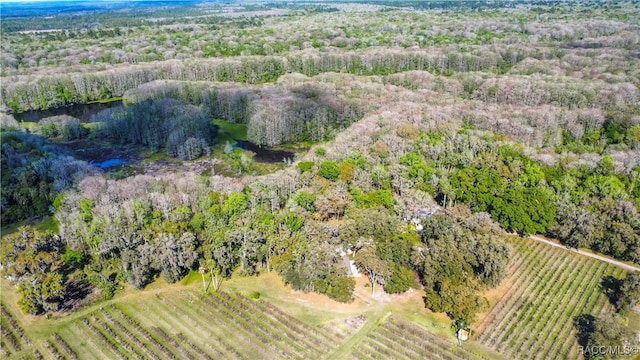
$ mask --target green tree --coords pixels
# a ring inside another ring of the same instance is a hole
[[[640,272],[635,271],[629,273],[624,280],[620,289],[619,303],[616,305],[621,312],[626,313],[633,310],[636,306],[640,305]]]
[[[297,204],[301,207],[308,211],[312,212],[316,210],[314,204],[316,200],[316,196],[314,193],[302,190],[295,195],[294,199]]]
[[[36,315],[44,311],[56,310],[63,299],[66,280],[66,275],[63,270],[62,254],[66,248],[58,236],[50,233],[44,234],[36,231],[30,227],[20,227],[16,233],[9,235],[2,239],[2,248],[0,262],[5,269],[6,275],[16,283],[21,297],[18,303],[25,313]]]
[[[630,346],[638,346],[638,342],[633,333],[624,323],[622,318],[616,314],[606,313],[600,316],[596,317],[589,314],[584,314],[579,316],[574,320],[574,324],[578,331],[577,335],[578,341],[585,349],[584,355],[586,359],[610,359],[617,358],[618,354],[609,350],[614,349],[623,349]]]
[[[332,181],[336,181],[340,175],[340,170],[338,166],[335,162],[328,160],[321,162],[318,171],[318,175],[324,178]]]
[[[445,312],[454,320],[461,319],[470,324],[475,320],[475,314],[487,308],[487,302],[478,292],[488,286],[494,286],[504,277],[509,255],[509,250],[498,235],[500,230],[486,215],[470,215],[469,209],[453,207],[445,213],[439,212],[422,221],[423,228],[421,232],[422,244],[416,247],[412,254],[412,263],[419,274],[425,289],[425,305],[430,309],[437,312]]]
[[[377,256],[375,246],[371,245],[364,248],[357,252],[354,258],[356,266],[369,278],[372,286],[372,293],[375,293],[375,284],[384,285],[389,275],[389,269],[388,264]]]
[[[355,280],[346,274],[343,268],[339,268],[334,266],[327,276],[316,281],[315,286],[316,291],[326,294],[330,298],[337,301],[345,303],[349,303],[353,301],[353,291],[355,287]]]
[[[248,197],[243,193],[236,192],[232,192],[229,196],[224,202],[222,209],[223,214],[229,217],[233,217],[238,215],[246,209],[248,205]]]
[[[405,292],[416,285],[414,280],[415,274],[413,270],[407,267],[401,265],[397,265],[393,264],[390,268],[391,269],[389,277],[387,281],[385,282],[384,287],[385,292],[392,294]]]

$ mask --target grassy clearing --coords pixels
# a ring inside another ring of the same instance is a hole
[[[494,292],[489,294],[493,307],[484,317],[479,326],[479,339],[482,344],[515,358],[520,358],[536,354],[542,359],[575,359],[579,357],[573,322],[575,316],[588,313],[596,315],[608,310],[606,297],[599,291],[599,285],[602,278],[607,275],[619,278],[626,276],[624,271],[607,263],[570,252],[541,243],[533,243],[527,239],[511,238],[515,251],[507,278],[498,289],[502,293]]]
[[[88,102],[87,104],[101,103],[104,104],[117,101],[122,101],[123,99],[122,95],[117,97],[114,97],[106,99],[99,100]]]
[[[51,231],[57,233],[59,224],[56,219],[52,216],[45,216],[34,222],[30,223],[36,230],[43,232]],[[2,227],[1,232],[1,236],[9,235],[16,232],[19,227],[29,224],[27,220],[19,222],[10,224]]]
[[[223,145],[227,142],[233,145],[238,140],[247,141],[247,128],[246,124],[234,123],[218,119],[212,120],[215,125],[219,127],[218,133],[218,137],[219,143]]]
[[[173,158],[169,156],[163,151],[155,151],[150,149],[146,149],[141,152],[140,155],[144,160],[148,162],[161,161],[175,162],[179,162],[182,160],[174,158]]]

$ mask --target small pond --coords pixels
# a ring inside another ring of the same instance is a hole
[[[248,141],[236,140],[236,144],[232,147],[239,148],[253,152],[255,154],[253,158],[255,162],[270,163],[282,163],[286,159],[293,160],[295,155],[292,151],[279,150],[275,150],[268,147],[262,147]]]
[[[18,122],[38,122],[43,119],[55,116],[66,115],[74,117],[80,120],[81,122],[86,123],[91,121],[91,117],[101,111],[111,108],[122,107],[123,105],[121,100],[117,100],[103,103],[79,104],[56,108],[52,108],[44,110],[32,110],[25,112],[12,114]]]
[[[43,110],[33,110],[21,113],[14,113],[12,114],[17,121],[32,122],[38,122],[46,118],[55,116],[66,115],[74,117],[85,123],[92,121],[92,116],[106,109],[122,107],[124,106],[121,100],[117,100],[104,103],[79,104],[62,107]],[[254,153],[254,161],[264,163],[281,163],[286,159],[293,160],[295,153],[291,151],[273,149],[265,146],[260,146],[248,141],[242,140],[236,140],[235,147],[250,151]],[[120,154],[110,154],[114,158],[109,158],[104,161],[90,161],[91,165],[105,169],[125,164],[127,162],[119,157],[113,156],[123,156]],[[88,159],[94,159],[102,157],[94,154]],[[87,148],[82,149],[83,153]],[[108,156],[109,154],[101,154]]]
[[[106,169],[117,166],[125,164],[126,162],[125,160],[117,158],[112,158],[114,159],[109,159],[101,162],[91,161],[90,160],[89,164],[96,167],[100,167],[102,169]]]

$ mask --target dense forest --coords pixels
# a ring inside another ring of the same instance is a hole
[[[246,6],[243,17],[222,16],[221,4],[211,6],[211,14],[187,20],[200,11],[181,7],[175,18],[150,25],[150,19],[167,15],[164,9],[116,20],[107,14],[82,15],[68,28],[61,25],[70,15],[61,15],[40,25],[54,31],[38,33],[34,18],[3,20],[2,63],[2,226],[53,215],[58,231],[44,233],[27,226],[3,237],[0,263],[7,277],[17,284],[22,311],[33,315],[73,308],[68,298],[95,288],[108,300],[125,282],[140,290],[159,277],[173,284],[195,270],[214,279],[216,291],[227,278],[275,271],[295,290],[321,293],[345,304],[354,300],[355,280],[345,268],[343,252],[368,279],[372,290],[394,294],[420,288],[426,308],[472,325],[490,305],[482,293],[501,284],[513,252],[507,236],[547,235],[572,248],[584,248],[640,265],[640,87],[637,2],[603,4],[525,3],[489,5],[471,1],[455,5],[413,3],[341,4],[313,7]],[[252,155],[237,146],[236,141],[249,141],[262,148],[304,146],[304,151],[269,175],[248,170],[229,176],[214,166],[200,171],[146,173],[133,165],[117,173],[101,170],[77,158],[77,144],[107,143],[109,147],[133,146],[168,163],[222,162],[235,156],[247,170]],[[87,124],[68,116],[51,117],[32,125],[15,121],[12,113],[122,99],[124,106],[99,112]],[[619,318],[576,319],[581,344],[600,343]],[[631,275],[611,291],[612,304],[623,312],[634,306],[638,281]],[[231,125],[246,130],[246,139],[225,133]],[[104,24],[84,28],[80,23]]]

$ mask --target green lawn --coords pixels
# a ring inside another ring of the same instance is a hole
[[[31,225],[37,230],[43,232],[49,231],[57,233],[59,224],[56,219],[52,216],[47,216],[41,218]],[[17,231],[19,227],[27,225],[27,220],[15,223],[3,225],[1,231],[1,236],[8,235]]]
[[[247,128],[246,124],[234,123],[218,119],[212,120],[215,125],[219,127],[218,134],[218,139],[220,144],[224,145],[227,141],[232,145],[236,143],[236,140],[240,140],[247,141]]]

